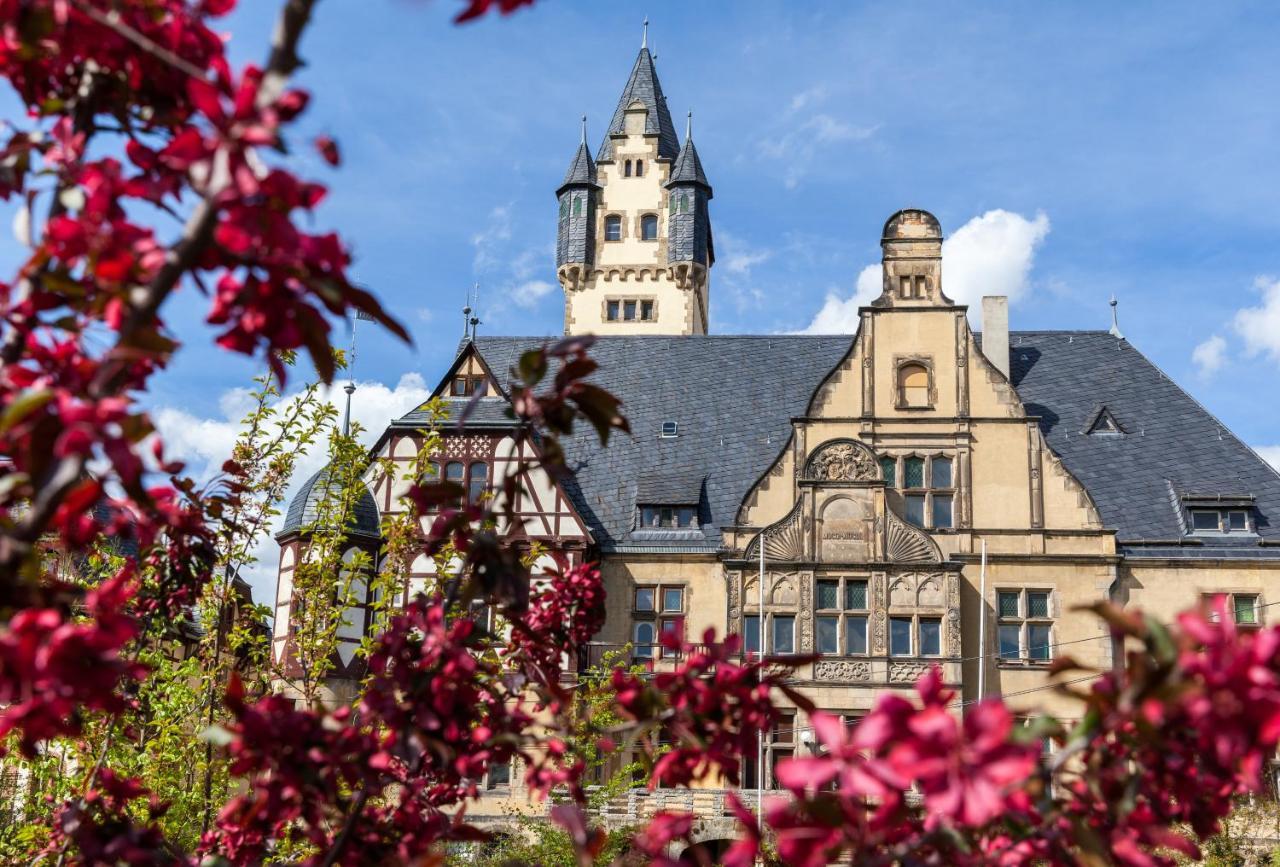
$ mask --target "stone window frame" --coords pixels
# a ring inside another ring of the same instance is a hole
[[[825,659],[847,658],[864,659],[873,655],[872,641],[874,606],[871,575],[867,574],[816,574],[813,578],[813,628],[814,652]],[[837,652],[832,654],[824,653],[818,650],[818,620],[822,617],[838,617]],[[865,648],[862,652],[852,653],[848,651],[847,628],[846,623],[850,616],[864,618],[866,622],[866,639]],[[819,608],[818,584],[824,581],[836,581],[838,585],[837,609]],[[862,582],[865,586],[865,608],[851,608],[846,605],[848,594],[847,586],[851,582]]]
[[[623,213],[610,211],[601,215],[601,236],[603,243],[620,243],[628,239],[627,223]],[[619,228],[619,237],[611,240],[608,236],[608,231],[609,219],[617,217]]]
[[[662,232],[662,227],[660,214],[656,211],[652,210],[646,210],[636,214],[633,227],[635,239],[645,242],[651,241],[656,243],[661,240]],[[651,216],[655,218],[655,233],[653,239],[645,239],[643,236],[643,222],[645,218]]]
[[[1059,595],[1054,587],[1042,584],[1022,585],[997,584],[993,589],[993,600],[995,651],[994,655],[999,668],[1043,668],[1053,664],[1058,638],[1058,627],[1061,616]],[[1033,659],[1030,655],[1028,625],[1046,625],[1049,629],[1047,650],[1049,655],[1043,659]],[[1000,648],[1000,629],[1001,625],[1008,626],[1017,625],[1019,629],[1019,657],[1003,657]],[[1027,594],[1043,592],[1048,596],[1046,617],[1032,617],[1027,612]],[[999,603],[1001,593],[1018,593],[1018,612],[1017,616],[1001,617]]]
[[[893,383],[894,409],[911,412],[932,411],[936,409],[938,398],[935,367],[933,357],[928,355],[895,355],[893,366]],[[902,368],[910,365],[920,366],[925,369],[928,379],[927,404],[922,406],[911,405],[906,402],[901,383]]]
[[[1227,597],[1227,607],[1238,630],[1256,631],[1266,627],[1266,619],[1263,613],[1267,608],[1262,590],[1258,588],[1232,587],[1234,588],[1198,588],[1198,595],[1207,608],[1209,619],[1216,620],[1217,614],[1213,607],[1213,600],[1218,596]],[[1254,623],[1241,623],[1236,618],[1236,597],[1253,597]]]
[[[601,301],[601,321],[607,323],[655,323],[659,321],[659,303],[657,295],[606,295]],[[642,303],[649,302],[652,315],[647,319],[641,318],[638,314],[635,319],[618,318],[614,319],[609,318],[609,302],[616,302],[620,305],[620,311],[623,309],[621,305],[628,301],[637,303],[637,313],[639,314]]]
[[[672,624],[684,635],[686,621],[690,610],[688,581],[665,580],[654,583],[641,581],[633,585],[631,597],[631,635],[633,640],[632,657],[637,660],[656,660],[666,658],[678,658],[679,654],[664,650],[660,643],[665,627]],[[648,654],[637,652],[640,645],[635,642],[637,629],[642,624],[652,624],[654,640],[648,646]],[[666,591],[680,591],[680,607],[676,609],[667,609],[664,604]],[[653,594],[653,609],[640,609],[638,602],[639,593],[643,590],[650,590]]]
[[[900,661],[921,660],[946,660],[954,657],[948,650],[947,622],[950,614],[946,593],[946,579],[944,575],[918,574],[912,592],[912,600],[907,604],[893,602],[893,591],[899,580],[905,580],[911,573],[889,574],[887,581],[887,591],[884,603],[885,646],[884,654],[888,659]],[[907,619],[911,621],[910,631],[911,643],[910,653],[906,655],[893,654],[892,635],[892,620]],[[921,655],[921,620],[937,621],[939,625],[939,654]],[[930,580],[935,580],[942,595],[940,603],[935,605],[921,605],[920,600],[921,584]]]
[[[792,707],[779,708],[779,718],[770,728],[762,740],[765,761],[764,766],[763,780],[766,790],[778,790],[782,788],[778,783],[776,773],[778,761],[792,758],[798,755],[802,745],[799,709]],[[743,756],[740,766],[740,772],[743,787],[754,787],[759,779],[757,766],[758,754],[753,750]]]
[[[892,459],[895,463],[893,484],[886,483],[886,489],[894,491],[903,501],[903,517],[906,521],[905,497],[909,495],[925,495],[924,513],[925,523],[919,529],[935,532],[953,532],[957,529],[956,508],[962,493],[958,477],[958,452],[914,449],[910,451],[876,454],[883,475],[883,460]],[[925,462],[923,487],[906,488],[902,485],[905,480],[905,463],[908,458],[920,458]],[[951,497],[951,524],[945,527],[934,526],[934,494]],[[933,461],[940,458],[948,460],[951,465],[951,483],[949,487],[935,487],[933,477]]]

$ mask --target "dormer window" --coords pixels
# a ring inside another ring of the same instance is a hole
[[[1241,509],[1215,510],[1205,509],[1190,509],[1191,529],[1192,534],[1246,534],[1251,532],[1249,523],[1248,512]]]
[[[450,386],[450,392],[453,397],[485,396],[488,392],[488,379],[483,375],[459,375],[454,377]]]
[[[640,507],[640,529],[675,529],[696,527],[697,510],[695,506],[689,505],[645,505]]]
[[[621,241],[622,217],[616,214],[605,217],[605,241]]]
[[[657,239],[658,233],[658,219],[656,215],[650,214],[642,215],[641,222],[641,239],[647,241],[652,241]]]
[[[1249,495],[1218,495],[1184,494],[1181,498],[1185,511],[1184,519],[1188,534],[1195,536],[1242,535],[1256,535],[1256,530],[1253,521],[1252,508],[1253,498]]]

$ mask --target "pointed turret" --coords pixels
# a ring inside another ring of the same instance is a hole
[[[558,189],[559,214],[557,238],[557,268],[561,279],[575,282],[581,278],[582,268],[590,265],[593,259],[596,192],[599,188],[597,181],[597,170],[586,143],[586,116],[582,117],[582,135],[579,146],[571,162],[563,183]]]
[[[698,285],[705,281],[706,269],[714,262],[714,258],[708,204],[713,192],[701,164],[691,133],[692,115],[690,111],[685,141],[672,168],[666,187],[669,191],[668,214],[668,259],[678,283]]]
[[[615,136],[624,137],[630,132],[639,132],[657,137],[659,158],[675,160],[679,151],[678,138],[657,76],[653,58],[646,44],[641,49],[625,86],[596,157],[597,162],[611,161],[613,157],[613,141]],[[628,117],[634,118],[633,124],[640,129],[628,126]]]

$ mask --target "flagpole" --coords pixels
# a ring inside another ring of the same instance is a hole
[[[759,538],[760,542],[759,547],[758,602],[757,633],[757,643],[760,656],[764,656],[765,630],[764,592],[765,572],[765,551],[766,529],[762,528]],[[763,801],[765,762],[764,741],[764,732],[762,728],[758,733],[757,790],[757,821],[758,831],[762,833],[763,813]]]

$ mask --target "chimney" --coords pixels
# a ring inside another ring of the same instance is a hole
[[[1007,296],[983,296],[982,301],[982,350],[987,359],[1008,379],[1010,375],[1008,301]]]

